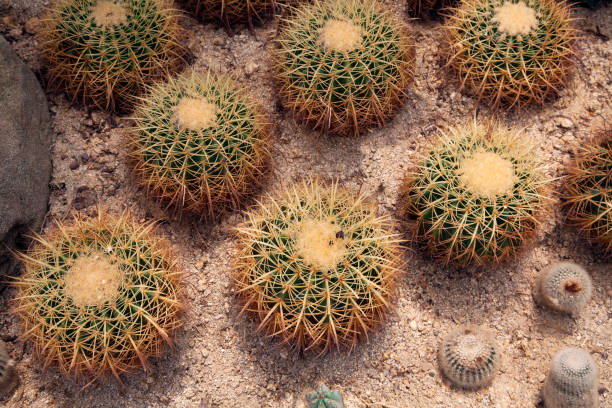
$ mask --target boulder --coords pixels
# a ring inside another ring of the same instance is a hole
[[[0,219],[0,276],[10,272],[15,265],[14,259],[6,247],[23,249],[25,242],[23,235],[40,228],[47,210],[49,195],[49,182],[51,175],[51,163],[50,150],[51,140],[50,117],[46,97],[33,73],[18,57],[4,38],[0,35]]]

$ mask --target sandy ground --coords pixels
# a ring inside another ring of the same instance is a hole
[[[299,355],[254,332],[256,325],[240,315],[230,277],[232,256],[237,252],[231,229],[242,219],[238,212],[208,225],[196,219],[173,219],[148,200],[131,180],[126,164],[124,128],[130,124],[128,119],[70,105],[63,95],[49,95],[54,130],[52,192],[48,218],[66,219],[74,208],[93,215],[98,201],[116,214],[127,208],[134,209],[140,218],[161,218],[161,231],[174,245],[186,274],[184,278],[189,306],[173,350],[153,361],[149,371],[125,378],[125,388],[110,379],[98,382],[83,390],[82,385],[63,378],[55,368],[43,370],[30,345],[20,341],[18,320],[10,314],[0,314],[0,335],[17,361],[22,384],[5,404],[10,407],[304,407],[303,394],[323,382],[344,393],[346,407],[534,407],[541,403],[539,393],[551,357],[560,349],[573,345],[590,351],[601,370],[600,393],[601,407],[612,408],[612,268],[598,249],[587,244],[576,231],[563,225],[564,216],[555,202],[540,231],[519,258],[495,268],[460,270],[435,263],[415,246],[405,245],[406,270],[401,277],[394,306],[383,329],[348,355],[336,351],[324,356]],[[323,138],[296,123],[279,102],[269,64],[277,22],[273,20],[251,33],[242,26],[231,38],[221,29],[190,20],[187,24],[190,35],[188,46],[195,56],[194,68],[234,73],[260,100],[275,126],[274,169],[266,191],[310,173],[327,179],[338,178],[342,183],[372,194],[380,204],[380,211],[396,215],[400,180],[420,152],[436,139],[436,128],[470,119],[478,107],[474,99],[460,93],[444,69],[440,53],[442,36],[439,22],[410,22],[418,43],[416,80],[406,105],[392,122],[359,138]],[[578,71],[558,100],[544,106],[499,116],[508,125],[524,128],[552,177],[559,176],[573,149],[612,118],[612,7],[595,11],[577,10],[580,29]],[[491,387],[473,393],[454,389],[438,372],[435,355],[440,336],[457,325],[468,322],[487,325],[497,332],[503,351],[503,367]],[[594,281],[593,299],[580,319],[558,316],[533,304],[531,286],[539,270],[560,259],[572,260],[587,267]],[[40,12],[41,0],[32,1],[26,13],[18,14],[23,2],[2,0],[0,30],[37,74],[41,74],[38,45],[25,19]],[[15,293],[10,289],[0,290],[0,310],[4,310]],[[402,12],[399,0],[387,3]],[[481,114],[491,114],[481,105]]]

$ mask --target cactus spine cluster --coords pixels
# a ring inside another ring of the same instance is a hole
[[[212,74],[193,72],[154,86],[136,110],[136,123],[132,130],[130,140],[132,162],[141,184],[146,187],[152,196],[178,209],[208,217],[232,207],[240,206],[244,197],[258,185],[264,175],[268,156],[268,136],[266,123],[258,108],[233,80]]]
[[[564,204],[568,211],[568,219],[570,223],[576,226],[584,232],[588,239],[598,243],[610,254],[612,254],[612,131],[602,132],[600,139],[581,147],[574,162],[567,171],[566,191]]]
[[[460,327],[450,332],[443,340],[439,348],[438,355],[440,367],[443,373],[454,385],[468,389],[477,389],[490,384],[497,372],[500,365],[500,351],[491,333],[476,326],[470,326]]]
[[[545,200],[543,195],[546,182],[541,174],[528,143],[520,137],[519,133],[494,122],[481,123],[475,120],[464,125],[450,128],[447,132],[442,131],[441,141],[428,152],[407,178],[404,185],[403,203],[404,211],[408,218],[416,218],[415,237],[426,242],[433,254],[446,262],[455,262],[461,264],[486,264],[497,263],[514,254],[538,225],[536,217]]]
[[[552,361],[548,374],[543,387],[543,398],[546,408],[597,408],[599,404],[598,401],[598,369],[590,354],[585,351],[574,348],[570,348],[562,350],[556,354]]]
[[[50,77],[49,84],[70,94],[73,99],[79,99],[85,103],[92,103],[100,108],[113,111],[129,111],[137,96],[142,92],[146,84],[164,77],[182,64],[183,48],[180,44],[179,15],[166,0],[60,0],[54,4],[41,32],[43,51]]]
[[[262,203],[247,214],[247,220],[238,230],[241,256],[237,259],[236,278],[238,292],[244,305],[243,311],[252,312],[260,321],[260,328],[299,349],[318,349],[324,352],[335,346],[343,345],[352,348],[360,337],[365,336],[382,320],[392,292],[398,265],[398,237],[391,232],[392,222],[386,216],[377,217],[375,205],[363,197],[341,188],[336,184],[324,185],[314,179],[291,187]]]
[[[164,343],[170,343],[172,333],[180,324],[178,318],[181,310],[179,276],[166,242],[153,233],[153,224],[140,224],[126,214],[116,218],[101,213],[96,217],[85,219],[77,216],[71,226],[57,222],[54,230],[43,236],[35,235],[33,247],[26,253],[19,255],[26,272],[13,283],[17,288],[14,310],[24,323],[24,336],[33,342],[35,351],[44,357],[45,365],[56,364],[67,376],[97,378],[111,372],[119,382],[119,375],[147,365],[148,357],[159,354]]]
[[[0,339],[0,400],[1,400],[12,391],[17,384],[17,379],[14,367],[14,362],[10,358],[6,349],[5,343]]]
[[[448,19],[446,26],[450,48],[450,63],[459,76],[462,85],[474,91],[479,98],[496,105],[516,106],[520,107],[533,102],[542,103],[556,95],[566,82],[574,62],[573,44],[577,34],[573,26],[569,6],[564,2],[552,0],[465,0]]]
[[[332,391],[325,385],[321,385],[319,389],[306,395],[306,399],[308,403],[308,408],[344,408],[343,399],[341,393],[337,391]]]
[[[281,94],[287,107],[300,119],[325,133],[344,135],[357,134],[373,126],[382,126],[401,106],[407,87],[413,78],[414,58],[414,45],[403,23],[397,19],[376,0],[337,0],[323,1],[315,0],[314,4],[302,7],[288,20],[281,35],[278,56],[278,76],[281,86]]]
[[[584,307],[590,299],[592,292],[592,284],[591,279],[587,272],[581,267],[573,263],[565,262],[561,262],[552,265],[541,273],[536,282],[536,299],[541,303],[555,310],[573,315],[577,315]]]

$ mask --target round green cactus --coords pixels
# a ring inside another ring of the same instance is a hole
[[[115,111],[129,111],[137,96],[142,92],[146,84],[164,78],[183,63],[184,48],[180,44],[179,13],[171,8],[168,0],[60,0],[54,4],[49,14],[44,21],[44,28],[41,32],[43,53],[50,76],[49,85],[65,91],[75,100],[79,99],[85,103],[92,103],[100,108]]]
[[[308,403],[308,408],[344,408],[343,399],[341,393],[337,391],[332,391],[325,385],[321,385],[321,387],[316,391],[307,394],[306,399]]]
[[[542,393],[544,402],[547,408],[596,408],[599,404],[599,398],[597,389],[598,385],[598,370],[596,365],[591,356],[585,351],[574,348],[570,348],[562,350],[556,354],[552,361],[549,372],[544,384]]]
[[[375,205],[361,196],[340,188],[336,183],[326,187],[314,179],[293,186],[264,202],[245,215],[249,218],[238,230],[241,255],[237,258],[236,282],[239,295],[244,305],[243,311],[252,312],[260,321],[260,328],[301,350],[306,349],[319,349],[324,352],[335,346],[343,345],[352,348],[360,337],[366,336],[382,319],[394,287],[394,279],[399,265],[397,236],[391,232],[392,222],[388,217],[377,217]]]
[[[280,49],[278,53],[278,76],[281,86],[281,94],[286,105],[300,119],[325,133],[345,135],[358,133],[373,126],[381,126],[400,109],[407,89],[413,78],[414,58],[414,44],[403,23],[376,0],[332,0],[323,2],[315,1],[313,5],[301,7],[285,24],[280,40]]]
[[[588,239],[600,244],[608,253],[612,253],[612,131],[602,132],[600,139],[593,142],[588,143],[581,147],[574,162],[569,168],[567,172],[565,200],[564,204],[568,211],[568,219],[571,224],[576,226],[584,232]]]
[[[427,153],[405,181],[402,199],[403,211],[408,218],[416,219],[415,237],[426,242],[433,254],[448,263],[452,261],[461,264],[485,264],[498,263],[515,253],[538,225],[536,215],[543,206],[546,181],[541,174],[528,143],[520,137],[518,133],[494,122],[480,123],[476,120],[463,126],[451,127],[447,133],[443,132],[441,141]]]
[[[440,367],[443,373],[454,385],[468,389],[477,389],[490,384],[497,372],[500,365],[500,351],[491,333],[476,326],[471,325],[458,328],[450,332],[443,340],[439,348],[438,355]]]
[[[214,20],[219,21],[228,26],[234,23],[248,23],[251,25],[255,22],[262,22],[264,17],[268,16],[279,6],[294,5],[298,5],[301,0],[184,0],[187,4],[187,8],[192,11],[199,18],[205,21]]]
[[[135,125],[132,129],[130,140],[132,164],[140,182],[153,197],[178,209],[208,217],[230,208],[240,206],[245,196],[256,188],[265,174],[266,166],[269,157],[267,125],[258,107],[239,86],[229,79],[209,73],[192,72],[154,86],[136,110]]]
[[[536,300],[545,305],[553,309],[558,311],[575,315],[579,313],[590,299],[592,292],[592,284],[591,279],[587,272],[581,267],[573,263],[565,262],[561,262],[552,265],[541,273],[536,282]]]
[[[36,352],[44,356],[45,365],[54,363],[67,375],[77,378],[88,376],[95,378],[111,372],[119,382],[119,374],[132,371],[141,366],[146,367],[148,357],[159,354],[164,343],[171,343],[171,333],[180,325],[178,318],[181,310],[179,276],[166,242],[153,234],[153,224],[139,224],[127,215],[113,217],[100,213],[97,217],[84,219],[77,216],[71,225],[57,223],[54,230],[43,236],[34,236],[35,244],[27,253],[19,255],[26,272],[13,283],[17,288],[14,310],[24,323],[24,336],[32,341]]]
[[[15,387],[17,384],[17,376],[14,367],[14,362],[9,356],[4,342],[0,339],[0,400],[7,396]]]
[[[542,103],[554,96],[566,84],[574,62],[574,42],[578,32],[573,28],[569,5],[565,2],[550,0],[464,0],[447,20],[446,29],[448,35],[450,64],[459,76],[462,85],[475,92],[479,98],[495,105],[501,104],[520,107],[533,102]]]

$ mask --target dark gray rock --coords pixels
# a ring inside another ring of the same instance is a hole
[[[29,229],[38,230],[42,224],[47,208],[49,196],[49,183],[51,172],[50,146],[51,142],[50,117],[46,97],[33,73],[16,55],[6,40],[0,36],[0,227],[0,276],[10,271],[14,266],[15,262],[6,247],[15,248],[24,247],[23,233],[28,233]]]

